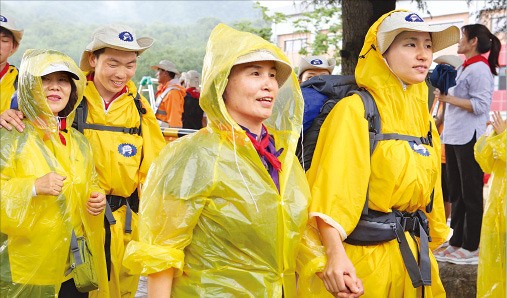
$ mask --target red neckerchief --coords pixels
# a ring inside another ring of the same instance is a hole
[[[186,90],[187,94],[189,94],[194,98],[199,99],[200,97],[200,93],[195,87],[191,87]]]
[[[59,135],[60,139],[62,143],[62,144],[66,146],[66,140],[61,131],[67,132],[66,127],[66,118],[58,118],[59,122],[58,120]]]
[[[125,85],[122,89],[122,90],[115,94],[112,98],[110,102],[108,104],[103,98],[104,106],[105,104],[105,109],[108,109],[109,105],[117,98],[121,95],[127,92],[128,90],[127,86]],[[94,72],[90,72],[87,76],[87,81],[93,81],[94,79]]]
[[[474,63],[479,62],[484,62],[489,68],[489,63],[487,59],[483,56],[479,54],[480,55],[477,55],[465,60],[462,66],[463,66],[463,70],[464,69],[468,66]]]
[[[10,63],[6,63],[6,65],[0,72],[0,79],[3,78],[3,77],[7,72],[9,68],[10,65],[8,64]]]
[[[263,130],[267,131],[266,132],[264,136],[259,143],[253,136],[248,133],[247,134],[253,145],[259,154],[265,157],[266,159],[273,167],[275,169],[279,172],[281,169],[281,163],[275,155],[266,150],[269,144],[270,140],[270,136],[266,129],[264,125],[262,125],[261,135]]]

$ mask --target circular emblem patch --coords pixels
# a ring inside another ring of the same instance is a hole
[[[3,17],[5,16],[0,15],[0,22],[7,22],[8,21],[7,18]]]
[[[122,155],[126,157],[131,157],[137,154],[137,149],[134,145],[126,143],[123,143],[118,146],[118,152]]]
[[[132,34],[130,32],[126,31],[119,33],[119,37],[122,41],[131,42],[134,40]]]
[[[314,59],[310,61],[310,64],[313,65],[322,65],[323,63],[324,62],[320,59]]]
[[[405,17],[405,20],[409,22],[424,22],[422,18],[420,18],[417,14],[413,13],[409,14],[409,15]]]

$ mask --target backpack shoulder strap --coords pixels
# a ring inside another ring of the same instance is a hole
[[[368,123],[369,138],[370,150],[370,159],[378,143],[378,139],[375,137],[382,132],[380,114],[377,106],[371,94],[364,88],[359,88],[361,89],[351,91],[349,94],[355,94],[359,95],[363,103],[365,110],[364,116]],[[367,215],[368,213],[369,191],[369,185],[367,190],[365,203],[363,209],[362,214]]]
[[[380,114],[377,106],[371,94],[365,88],[361,88],[348,93],[358,94],[363,102],[365,109],[365,118],[368,122],[369,138],[370,142],[370,159],[377,145],[380,140],[391,140],[389,139],[412,141],[419,145],[422,144],[433,146],[432,137],[432,124],[430,124],[428,133],[426,137],[418,137],[394,133],[387,134],[383,134],[382,130]],[[369,187],[368,188],[362,214],[368,215]],[[434,198],[434,189],[431,194],[430,201],[426,207],[426,212],[429,213],[432,211]]]
[[[138,111],[140,118],[140,123],[139,127],[119,127],[87,123],[86,121],[88,113],[88,109],[86,97],[85,96],[78,106],[76,110],[76,118],[75,118],[72,126],[82,133],[83,133],[85,129],[102,130],[106,131],[121,132],[129,134],[135,134],[142,135],[142,115],[146,113],[146,109],[142,107],[139,93],[137,93],[134,99],[134,102]]]

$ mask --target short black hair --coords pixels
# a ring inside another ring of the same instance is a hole
[[[0,27],[0,33],[3,33],[5,36],[10,37],[13,39],[14,44],[19,45],[15,38],[13,33],[11,33],[13,32],[4,27]]]

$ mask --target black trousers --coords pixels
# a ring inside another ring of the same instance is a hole
[[[449,241],[450,245],[464,248],[470,251],[474,251],[478,248],[482,223],[483,207],[483,199],[484,173],[475,159],[474,154],[474,146],[476,142],[476,133],[471,141],[463,145],[445,145],[446,155],[446,166],[448,189],[452,203],[451,222],[451,228],[453,228],[453,235]]]

